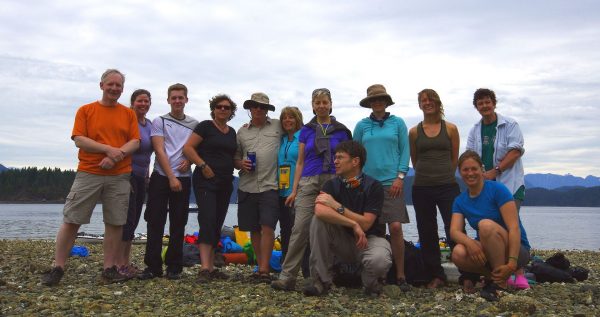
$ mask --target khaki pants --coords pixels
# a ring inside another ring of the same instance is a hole
[[[314,216],[310,228],[310,243],[311,247],[310,266],[311,278],[319,284],[326,286],[331,285],[332,281],[331,271],[334,261],[334,255],[340,261],[346,263],[359,263],[361,267],[361,278],[364,287],[368,289],[376,289],[378,285],[384,280],[392,264],[391,248],[389,243],[385,238],[372,235],[367,236],[368,245],[365,249],[359,250],[355,244],[355,238],[350,229],[339,225],[335,225],[324,222]]]
[[[287,254],[286,254],[279,279],[286,280],[290,279],[295,280],[300,269],[302,261],[309,239],[309,233],[310,223],[314,213],[315,200],[319,193],[324,183],[336,175],[331,174],[321,174],[321,175],[302,177],[299,182],[298,189],[298,193],[294,202],[295,216],[294,224],[291,235]]]

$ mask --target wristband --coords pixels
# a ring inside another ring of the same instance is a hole
[[[502,170],[500,169],[499,164],[498,166],[494,166],[496,167],[494,168],[499,176],[500,175],[502,174]]]
[[[515,262],[516,264],[518,262],[518,258],[513,256],[509,256],[508,258],[509,260],[513,259]]]

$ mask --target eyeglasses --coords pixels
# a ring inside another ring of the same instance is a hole
[[[231,108],[231,106],[225,105],[217,105],[216,104],[215,109],[226,110],[230,110]]]
[[[326,88],[317,88],[319,89],[315,89],[312,93],[312,96],[313,100],[317,95],[325,94],[329,96],[331,96],[331,95],[330,91]]]

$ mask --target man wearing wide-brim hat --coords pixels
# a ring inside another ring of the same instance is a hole
[[[408,223],[409,221],[403,190],[404,177],[408,171],[408,166],[410,155],[410,150],[407,127],[403,119],[387,112],[387,107],[395,104],[383,85],[376,84],[367,87],[367,96],[359,102],[361,106],[372,110],[370,116],[359,121],[354,130],[353,139],[365,146],[368,154],[368,159],[363,169],[364,173],[380,181],[384,187],[385,194],[381,217],[379,219],[380,224],[388,224],[390,233],[391,250],[396,264],[395,271],[397,284],[402,291],[409,291],[411,287],[407,284],[404,269],[404,241],[402,229],[402,223]]]
[[[237,148],[234,158],[235,167],[240,170],[239,174],[238,197],[238,222],[240,230],[251,232],[252,245],[256,255],[259,271],[251,276],[252,280],[266,283],[270,283],[270,268],[269,264],[274,242],[274,230],[278,219],[279,207],[277,175],[277,157],[283,132],[279,120],[271,119],[267,116],[268,111],[275,111],[275,106],[271,105],[268,96],[264,93],[258,92],[252,94],[250,99],[244,102],[243,108],[250,111],[251,119],[250,123],[240,128],[237,134]],[[248,152],[255,152],[255,167],[248,158]]]
[[[243,105],[244,110],[245,109],[250,110],[254,107],[264,108],[270,111],[275,111],[275,106],[269,104],[269,98],[266,94],[261,92],[256,92],[258,93],[253,93],[250,100],[246,100]]]

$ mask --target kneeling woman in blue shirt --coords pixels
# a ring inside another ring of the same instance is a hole
[[[519,268],[528,263],[530,256],[530,245],[525,231],[520,220],[512,194],[502,183],[485,180],[482,160],[475,151],[466,151],[459,157],[458,165],[460,174],[468,189],[459,195],[454,202],[450,233],[451,237],[457,244],[452,253],[452,260],[458,268],[468,272],[480,273],[486,277],[486,284],[480,293],[485,298],[492,301],[497,300],[497,290],[506,288],[507,278]],[[466,219],[473,229],[477,230],[477,237],[473,239],[467,236],[463,230]]]

